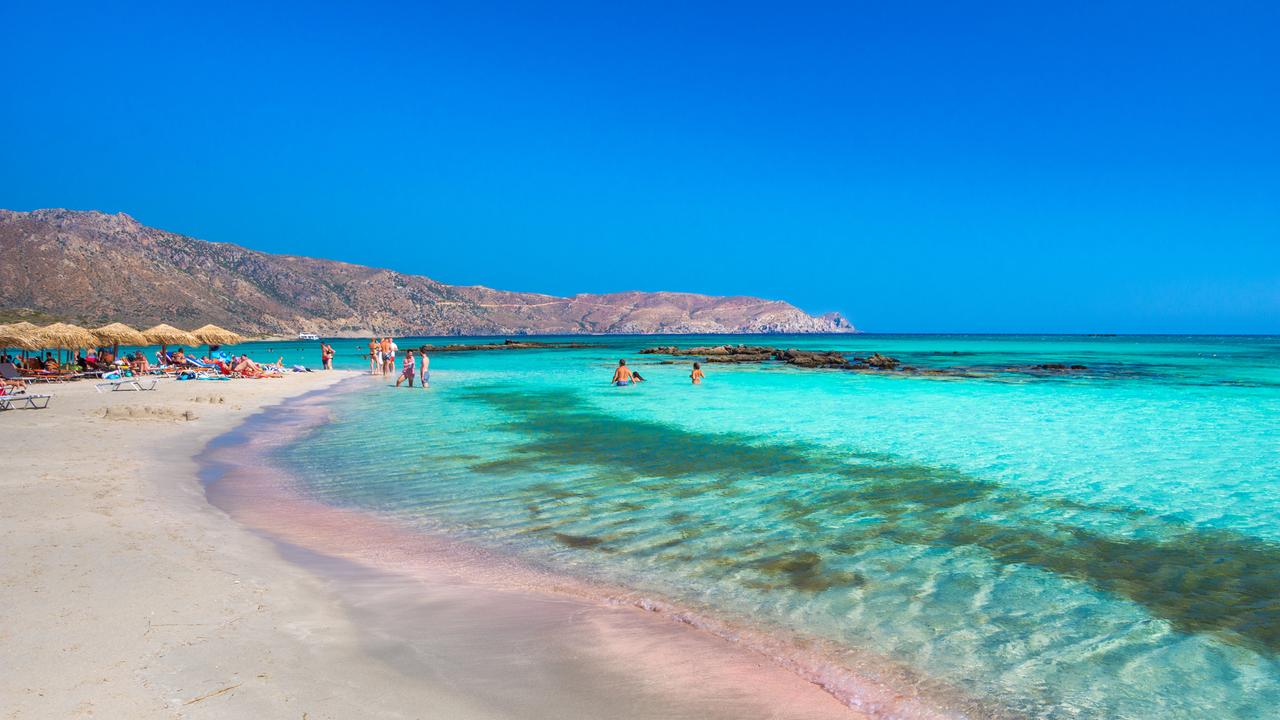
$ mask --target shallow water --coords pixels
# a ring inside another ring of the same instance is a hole
[[[590,339],[602,348],[434,355],[431,390],[392,390],[379,383],[333,400],[335,420],[276,454],[313,497],[338,506],[375,511],[570,575],[629,587],[744,623],[895,660],[918,673],[1031,717],[1268,717],[1280,699],[1280,338],[1194,337],[865,336]],[[687,364],[635,353],[644,346],[727,342],[888,353],[918,368],[964,368],[968,377],[915,377],[759,366],[708,365],[705,385],[690,386]],[[612,388],[606,383],[619,356],[650,379],[638,387]],[[359,367],[358,341],[337,341],[339,366]],[[1087,369],[1067,374],[1025,371],[1040,363],[1084,364]],[[276,344],[286,358],[303,346]]]

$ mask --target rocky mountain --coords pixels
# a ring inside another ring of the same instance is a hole
[[[837,313],[814,317],[785,302],[748,297],[718,297],[676,292],[630,292],[564,297],[444,284],[426,277],[323,259],[263,253],[228,243],[209,242],[141,225],[126,214],[49,209],[26,212],[0,210],[0,312],[50,318],[90,325],[117,320],[145,327],[162,321],[189,328],[211,322],[246,334],[291,335],[304,330],[328,336],[349,336],[385,333],[443,335],[613,333],[785,333],[854,332],[852,325]]]

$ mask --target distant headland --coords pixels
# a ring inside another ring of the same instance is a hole
[[[123,213],[45,209],[26,212],[0,210],[0,315],[50,318],[92,324],[109,319],[144,326],[164,321],[196,325],[214,323],[246,334],[291,335],[304,330],[324,336],[399,335],[476,335],[760,333],[851,333],[857,329],[838,312],[813,316],[786,302],[743,296],[721,297],[679,292],[626,292],[565,297],[444,284],[423,276],[329,260],[260,252],[229,243],[211,242],[145,226]]]

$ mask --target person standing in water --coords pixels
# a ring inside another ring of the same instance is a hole
[[[633,377],[629,368],[627,368],[625,359],[620,359],[612,379],[611,383],[616,386],[626,386],[632,384]]]
[[[384,376],[388,375],[395,369],[390,364],[390,347],[391,341],[390,337],[383,337],[379,345],[381,365],[381,371]]]
[[[690,376],[693,384],[700,384],[702,380],[705,376],[700,367],[700,362],[694,362],[692,371]]]
[[[429,367],[429,358],[427,354],[428,346],[424,345],[419,348],[420,360],[421,386],[424,389],[429,387],[429,378],[430,374]]]
[[[325,370],[332,370],[332,361],[335,353],[332,347],[327,343],[322,342],[321,355],[322,353],[322,368]]]
[[[380,345],[377,338],[371,338],[368,345],[370,363],[371,371],[371,375],[375,374],[379,371],[381,363]]]
[[[407,380],[409,388],[412,388],[416,374],[414,352],[413,350],[407,350],[403,360],[403,368],[400,377],[396,379],[395,387],[399,387],[403,381]]]

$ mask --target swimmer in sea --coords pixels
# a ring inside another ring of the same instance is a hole
[[[700,367],[700,362],[693,362],[693,369],[690,376],[693,384],[700,384],[702,380],[705,376]]]
[[[624,386],[632,384],[633,379],[633,375],[629,368],[627,368],[625,359],[620,359],[619,364],[612,378],[611,383],[616,386]]]
[[[632,380],[634,384],[638,384],[645,381],[645,380],[638,371],[632,371]]]

